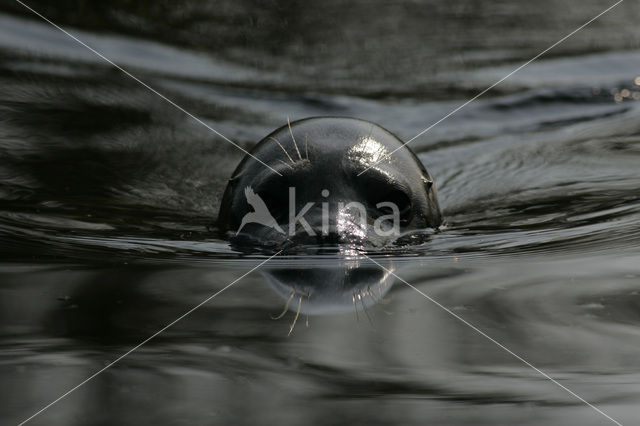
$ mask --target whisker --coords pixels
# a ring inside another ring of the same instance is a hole
[[[300,160],[303,160],[299,150],[294,136],[292,130],[290,123],[289,117],[287,117],[287,122],[291,137],[292,137],[293,143],[297,153]]]
[[[271,316],[271,319],[276,320],[280,319],[281,318],[285,315],[287,311],[291,301],[293,298],[295,294],[295,290],[292,290],[289,298],[287,301],[283,311],[282,312],[282,313],[275,317]]]
[[[308,148],[308,135],[305,135],[305,152],[307,161],[309,161]]]
[[[357,306],[356,300],[355,293],[352,293],[352,300],[356,316],[357,323],[358,321],[359,323],[359,318]]]
[[[293,169],[293,167],[291,165],[280,159],[276,159],[280,162],[291,169],[292,171]]]
[[[279,141],[273,137],[269,137],[269,138],[277,143],[289,159],[290,160],[292,164],[296,164],[295,163],[291,157]]]
[[[361,293],[360,295],[359,293],[358,297],[360,301],[366,316],[371,326],[372,325],[373,327],[373,322],[364,303],[364,298]]]
[[[367,289],[365,293],[365,297],[367,294],[376,304],[379,303],[380,300],[376,298],[370,286],[367,286]]]
[[[309,315],[310,297],[310,290],[307,294],[307,303],[308,305],[306,315],[306,326],[308,329],[309,325]]]
[[[302,301],[302,294],[299,298],[299,301],[297,310],[292,324],[289,331],[288,336],[290,336],[294,328],[300,313]]]

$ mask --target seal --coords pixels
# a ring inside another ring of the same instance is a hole
[[[433,179],[416,155],[394,135],[377,124],[360,119],[339,117],[313,117],[286,124],[262,139],[239,164],[229,180],[222,199],[218,219],[218,229],[236,246],[283,249],[305,245],[318,246],[350,245],[365,249],[382,247],[402,241],[400,237],[412,231],[435,230],[443,223]]]

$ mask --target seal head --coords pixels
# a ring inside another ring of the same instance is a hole
[[[221,204],[217,227],[237,246],[280,249],[291,247],[352,245],[362,249],[382,247],[396,243],[409,232],[438,228],[442,222],[435,185],[431,176],[415,154],[394,135],[376,124],[354,118],[321,117],[304,119],[282,126],[260,141],[240,163],[229,180]],[[252,156],[269,165],[271,170]]]

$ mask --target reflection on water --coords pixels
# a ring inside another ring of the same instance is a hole
[[[264,258],[239,254],[217,235],[215,221],[223,188],[243,154],[12,2],[0,4],[0,378],[4,390],[0,418],[14,425],[252,268]],[[412,246],[371,253],[375,260],[626,425],[639,419],[640,269],[640,120],[640,8],[629,0],[411,144],[436,180],[447,226]],[[609,421],[360,255],[311,252],[272,260],[35,419],[32,424],[299,424],[602,425]],[[407,140],[607,7],[599,1],[479,2],[474,1],[326,2],[316,5],[296,1],[252,2],[41,2],[29,3],[247,149],[286,120],[316,115],[354,116],[377,122]]]
[[[350,260],[334,259],[330,265],[316,264],[311,267],[295,263],[282,268],[268,268],[264,275],[267,281],[277,293],[286,300],[285,309],[291,309],[297,313],[318,314],[328,314],[352,311],[356,313],[360,310],[367,314],[367,308],[381,300],[391,287],[393,267],[388,265],[385,271],[376,265],[369,264],[362,265],[364,258],[360,260],[356,258]]]

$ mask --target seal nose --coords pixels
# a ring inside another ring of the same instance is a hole
[[[341,223],[339,218],[332,218],[328,224],[316,223],[309,223],[312,231],[310,234],[307,229],[301,228],[289,239],[296,244],[305,245],[328,246],[334,246],[342,244],[346,244],[361,243],[368,239],[369,236],[367,230],[360,229],[354,233],[352,227],[345,228]]]
[[[295,234],[289,238],[298,244],[329,245],[355,243],[361,243],[374,238],[367,214],[366,207],[361,203],[342,201],[334,201],[331,206],[323,206],[317,205],[307,211],[303,218],[297,218],[295,222],[288,223],[286,227],[295,229]]]

